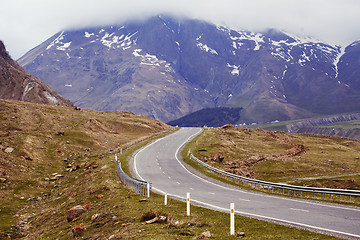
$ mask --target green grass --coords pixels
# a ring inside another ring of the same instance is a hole
[[[289,184],[304,186],[358,189],[360,180],[358,173],[360,172],[360,163],[359,158],[360,142],[356,140],[319,136],[277,133],[279,139],[288,138],[293,142],[304,145],[307,149],[304,153],[299,156],[295,156],[281,160],[270,158],[255,164],[249,169],[253,172],[252,178],[273,182],[285,182]],[[182,152],[182,156],[185,162],[198,171],[205,175],[224,182],[239,186],[239,184],[229,181],[217,175],[189,158],[188,153],[190,152],[200,159],[207,157],[208,163],[217,168],[224,170],[224,164],[214,162],[209,159],[217,152],[224,152],[225,157],[224,162],[231,160],[237,159],[241,161],[253,155],[271,156],[275,153],[289,150],[288,147],[282,145],[267,137],[267,133],[261,130],[232,129],[228,130],[218,129],[205,129],[203,133],[198,136],[185,147]],[[352,198],[350,202],[347,196],[341,198],[343,204],[348,204],[360,206],[360,198]],[[295,193],[291,192],[289,197],[300,197],[300,192]],[[276,190],[274,193],[282,195],[282,190]],[[318,194],[315,196],[318,200],[322,200],[322,196]],[[301,197],[307,197],[307,193],[303,193]],[[325,196],[325,200],[330,200],[329,196]],[[338,197],[331,202],[338,202]],[[249,189],[251,186],[240,186]],[[233,133],[237,131],[241,132],[237,135]],[[244,137],[244,131],[249,133]],[[231,136],[229,142],[225,141]]]

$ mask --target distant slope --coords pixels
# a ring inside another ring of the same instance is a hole
[[[213,127],[218,127],[229,123],[233,124],[239,121],[242,108],[230,108],[221,107],[217,108],[213,108],[203,109],[185,116],[176,120],[167,123],[172,126],[189,127],[200,127],[204,126]]]
[[[8,99],[17,100],[35,103],[39,103],[51,105],[64,106],[72,106],[72,103],[68,100],[65,99],[53,90],[42,81],[36,77],[31,75],[24,70],[19,64],[10,57],[5,48],[4,42],[0,41],[0,99]]]

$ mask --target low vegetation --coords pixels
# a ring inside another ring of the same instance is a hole
[[[191,151],[195,156],[213,166],[235,174],[267,181],[288,183],[309,186],[352,189],[360,189],[360,141],[346,138],[332,137],[319,135],[299,134],[294,134],[282,132],[273,132],[257,129],[251,129],[228,127],[230,128],[207,128],[204,133],[186,147],[185,152]]]
[[[152,194],[151,198],[145,199],[137,195],[121,184],[117,175],[114,163],[114,153],[118,154],[121,161],[131,155],[134,151],[153,137],[174,129],[155,120],[123,112],[98,112],[90,110],[76,110],[72,108],[47,106],[13,101],[0,101],[0,142],[1,147],[0,170],[0,239],[167,239],[206,239],[209,233],[212,239],[237,239],[241,236],[245,239],[337,239],[333,237],[238,216],[236,216],[236,236],[229,236],[229,218],[227,214],[192,206],[191,217],[186,217],[185,203],[169,199],[167,207],[163,206],[163,196]],[[152,218],[161,216],[167,219],[150,224]]]

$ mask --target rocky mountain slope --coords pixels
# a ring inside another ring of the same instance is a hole
[[[60,32],[26,54],[19,60],[20,64],[31,73],[39,77],[61,94],[81,107],[105,110],[125,110],[152,117],[167,122],[204,108],[223,107],[243,108],[239,122],[256,123],[311,117],[320,114],[330,114],[357,110],[360,106],[360,83],[359,60],[360,42],[356,42],[346,47],[332,46],[314,39],[297,37],[290,34],[274,30],[258,33],[235,30],[201,21],[158,16],[142,21],[127,22],[116,26],[98,27]]]
[[[64,106],[71,106],[72,104],[70,101],[65,99],[53,90],[42,81],[38,78],[33,76],[28,73],[15,61],[10,57],[5,48],[4,42],[0,41],[0,99],[10,99],[38,103],[53,105]]]

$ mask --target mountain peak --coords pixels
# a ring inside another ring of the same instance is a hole
[[[321,114],[328,114],[340,111],[351,111],[360,106],[351,96],[360,96],[360,90],[354,82],[354,76],[345,74],[346,63],[354,66],[347,57],[356,58],[356,55],[337,47],[309,38],[303,38],[273,29],[263,32],[238,31],[206,22],[192,19],[179,19],[166,15],[158,15],[143,21],[126,22],[117,26],[99,27],[60,32],[22,57],[19,61],[28,71],[40,77],[61,94],[70,99],[78,106],[100,110],[124,110],[156,118],[162,121],[167,122],[204,108],[225,107],[242,108],[240,121],[250,123],[301,118]]]

